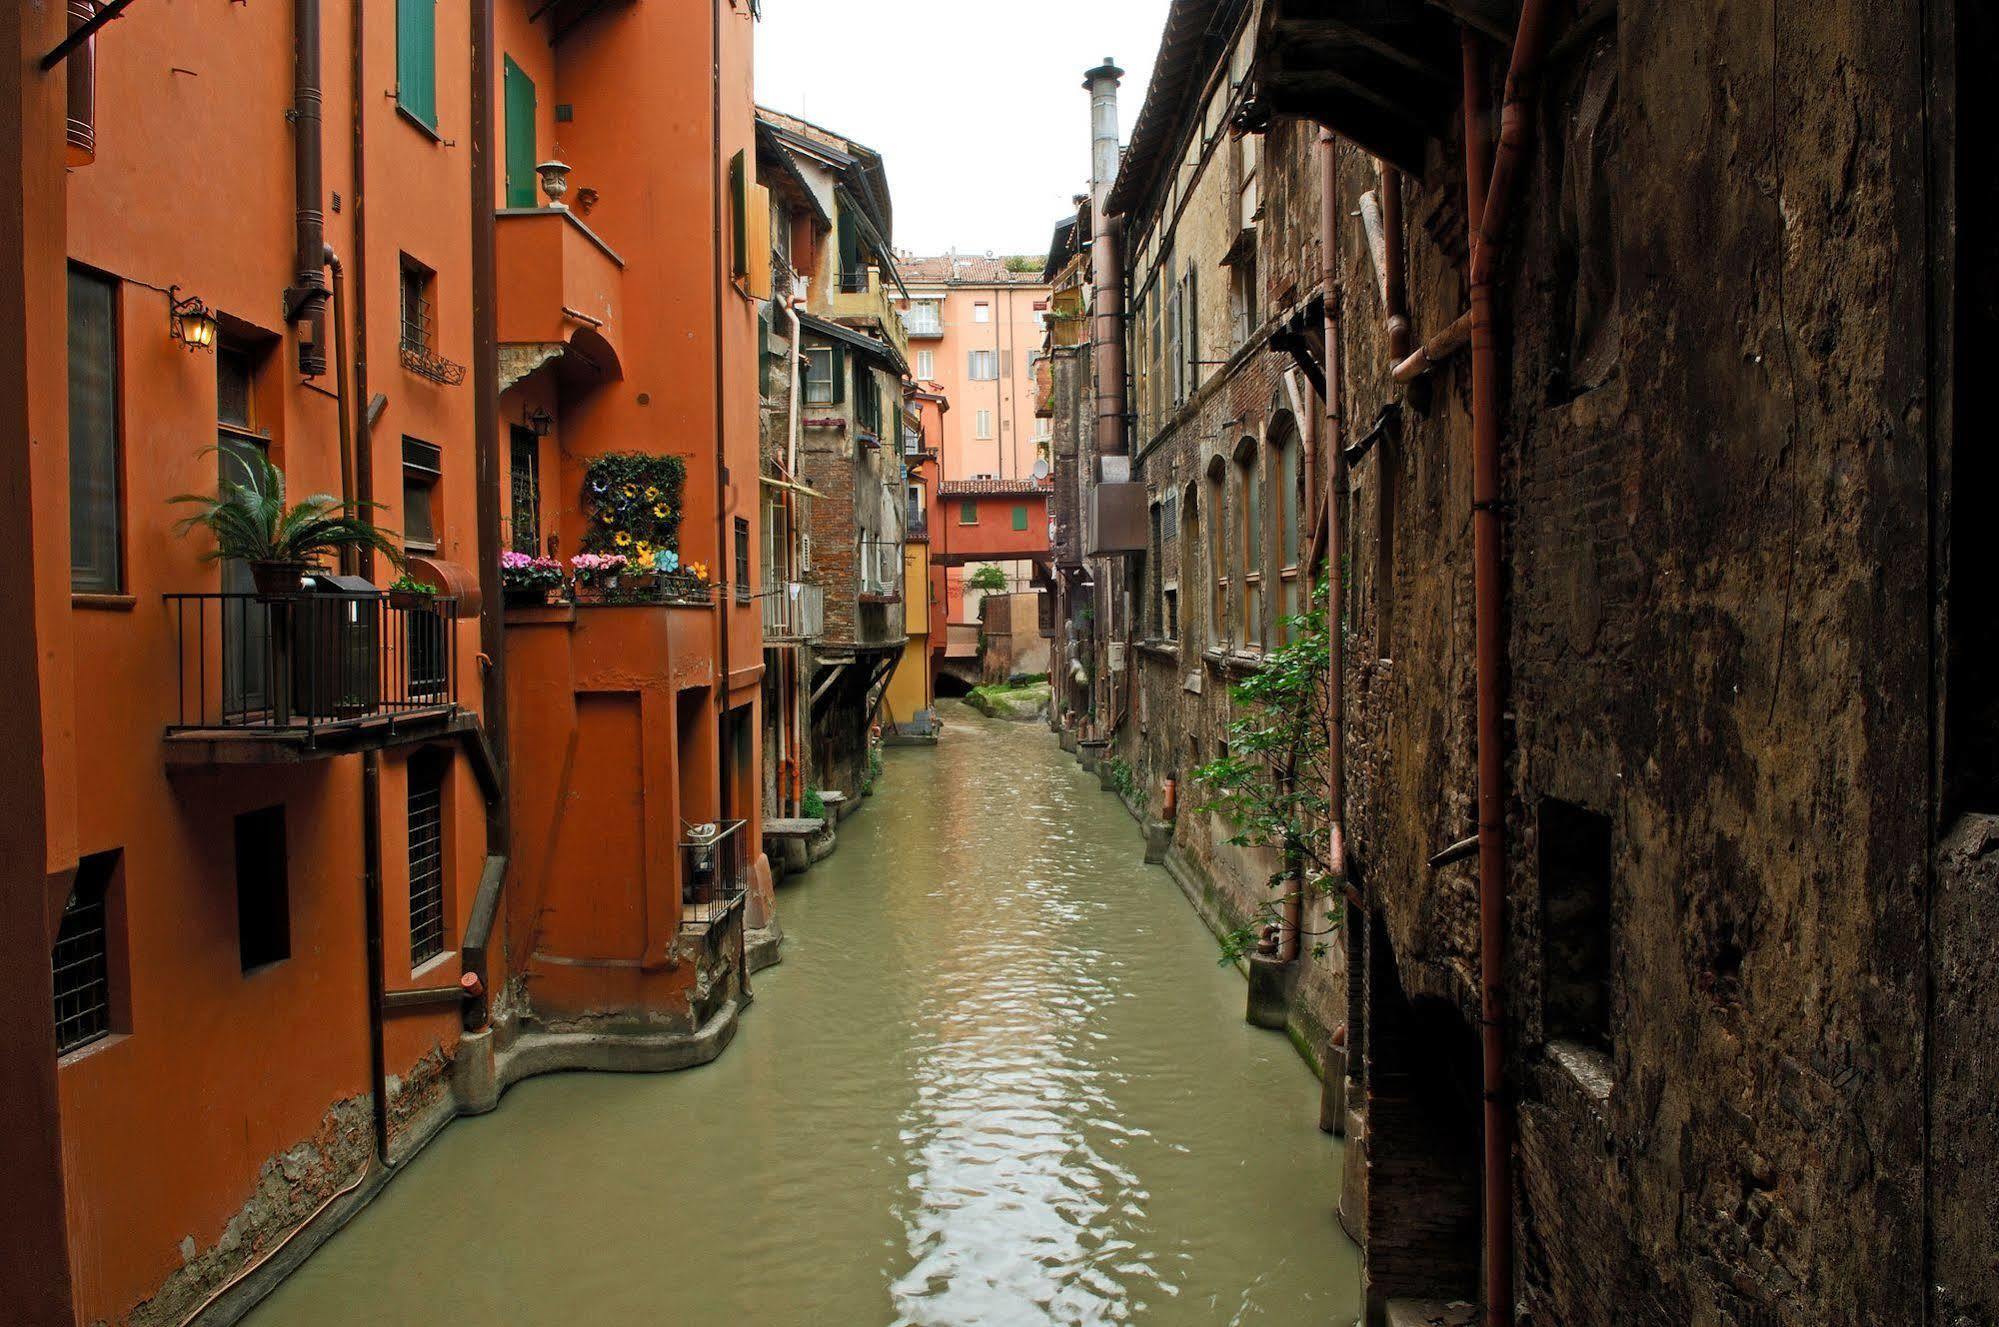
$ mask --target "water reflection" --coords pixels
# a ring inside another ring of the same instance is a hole
[[[377,1203],[266,1304],[256,1327],[439,1322],[434,1305],[508,1324],[650,1323],[948,1327],[1114,1323],[1350,1323],[1356,1314],[1356,1259],[1333,1218],[1339,1151],[1316,1130],[1314,1085],[1282,1038],[1244,1028],[1240,979],[1214,965],[1212,943],[1164,873],[1140,864],[1135,826],[1035,725],[1003,725],[955,707],[937,750],[891,753],[885,786],[845,828],[836,856],[779,895],[788,935],[785,964],[757,978],[757,999],[729,1053],[704,1070],[656,1078],[569,1076],[516,1087],[497,1115],[453,1126]]]

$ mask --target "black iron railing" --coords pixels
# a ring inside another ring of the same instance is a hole
[[[682,929],[705,929],[715,926],[745,902],[747,891],[747,867],[744,831],[748,822],[741,819],[695,825],[683,822],[682,852]]]
[[[163,596],[174,623],[177,646],[177,717],[168,732],[218,729],[311,739],[318,733],[398,716],[452,710],[457,702],[456,598],[437,598],[400,607],[379,593],[308,592],[272,599],[252,593],[171,594]]]

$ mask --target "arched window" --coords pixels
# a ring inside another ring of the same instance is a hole
[[[1201,592],[1202,580],[1200,561],[1203,549],[1200,503],[1200,487],[1197,481],[1189,481],[1181,494],[1181,534],[1179,539],[1177,585],[1187,587],[1187,596],[1180,600],[1188,609],[1178,624],[1183,646],[1191,648],[1194,642],[1191,606],[1196,600],[1205,601],[1206,596]]]
[[[1224,457],[1216,455],[1209,465],[1209,498],[1207,510],[1209,535],[1208,548],[1208,571],[1212,589],[1208,598],[1207,641],[1210,648],[1225,648],[1231,639],[1233,622],[1229,613],[1229,539],[1227,491],[1228,463]]]
[[[1245,437],[1238,446],[1235,464],[1240,474],[1236,537],[1242,588],[1237,598],[1239,639],[1246,648],[1261,649],[1264,643],[1263,615],[1267,540],[1264,516],[1262,472],[1255,439]]]
[[[1278,622],[1274,639],[1279,646],[1288,643],[1292,633],[1283,625],[1284,619],[1304,613],[1304,581],[1301,574],[1302,446],[1295,422],[1286,414],[1273,435],[1272,449],[1276,491],[1272,497],[1275,510],[1278,582],[1276,608]]]

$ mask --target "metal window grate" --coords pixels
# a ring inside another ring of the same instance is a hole
[[[64,910],[52,956],[54,1015],[58,1053],[66,1053],[106,1037],[111,1032],[107,916],[106,903],[101,889],[93,889],[80,872],[78,886]]]
[[[418,767],[411,768],[408,804],[408,847],[409,855],[411,964],[417,966],[445,952],[445,937],[442,844],[442,770]]]

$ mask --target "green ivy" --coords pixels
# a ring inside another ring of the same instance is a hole
[[[685,463],[681,457],[617,452],[592,459],[583,480],[583,505],[589,524],[581,546],[585,553],[621,554],[640,561],[641,551],[677,553],[685,483]]]
[[[801,801],[800,813],[804,819],[827,819],[827,810],[819,789],[808,789]]]

